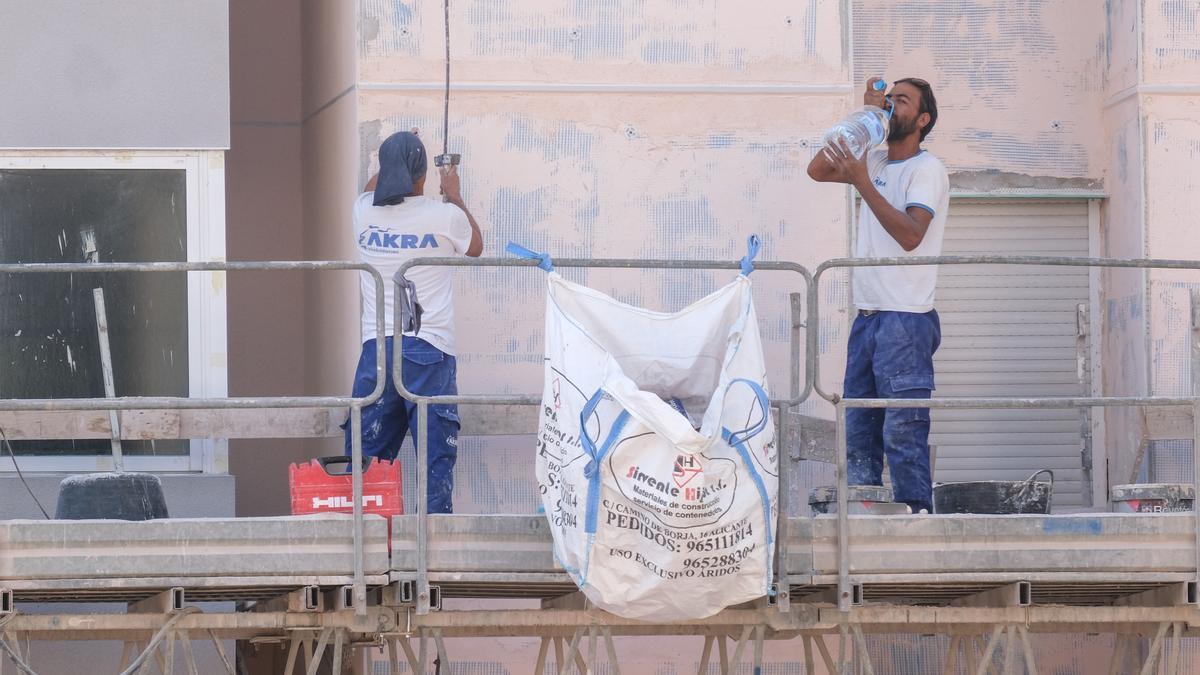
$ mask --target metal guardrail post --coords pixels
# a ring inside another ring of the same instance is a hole
[[[417,611],[418,615],[430,612],[431,603],[430,586],[428,579],[428,515],[428,499],[429,487],[427,474],[429,465],[428,451],[429,407],[428,399],[417,400],[417,431],[416,442],[417,468],[416,473],[418,512]]]
[[[91,263],[44,263],[0,264],[0,274],[64,274],[263,271],[358,271],[371,275],[374,279],[376,315],[376,385],[371,393],[361,399],[350,396],[308,396],[197,398],[161,396],[141,396],[105,398],[25,399],[0,399],[0,411],[35,411],[195,409],[260,409],[316,407],[351,407],[351,417],[358,417],[358,433],[353,433],[352,453],[353,515],[353,567],[356,614],[365,615],[364,517],[362,511],[361,408],[380,399],[386,382],[386,352],[383,333],[384,291],[383,281],[379,272],[368,264],[342,261],[270,261],[238,262],[220,261],[214,262]]]
[[[362,409],[357,403],[350,406],[350,428],[352,440],[352,491],[354,534],[353,541],[354,563],[354,578],[353,589],[355,613],[360,616],[366,616],[366,605],[364,551],[363,475],[362,420]]]
[[[1190,289],[1190,336],[1191,392],[1195,399],[1192,407],[1193,429],[1192,455],[1194,474],[1194,489],[1200,490],[1200,290]],[[1195,518],[1196,536],[1195,544],[1196,548],[1197,582],[1200,586],[1200,511],[1193,505],[1193,517]]]
[[[835,404],[835,435],[837,466],[837,496],[838,566],[839,572],[837,597],[839,610],[843,612],[849,612],[852,604],[852,591],[850,579],[849,537],[848,470],[846,423],[847,408],[844,401]]]

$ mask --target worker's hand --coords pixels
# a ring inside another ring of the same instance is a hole
[[[440,188],[446,202],[457,204],[462,204],[462,199],[460,189],[460,179],[455,165],[439,167],[440,183]]]
[[[879,77],[871,77],[866,84],[866,91],[864,95],[864,105],[870,105],[885,109],[888,107],[884,91],[877,91],[874,87],[876,82],[884,81]]]
[[[866,161],[866,154],[865,150],[861,157],[855,157],[842,138],[838,138],[833,144],[821,150],[826,159],[833,168],[835,173],[835,179],[839,182],[845,182],[855,186],[861,192],[864,184],[869,183],[869,176]]]

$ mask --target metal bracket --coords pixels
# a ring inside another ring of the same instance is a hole
[[[142,600],[128,603],[127,613],[172,613],[177,612],[185,607],[185,591],[183,587],[173,587]]]
[[[797,602],[804,604],[811,604],[820,603],[838,605],[838,591],[837,587],[825,587],[810,593],[802,593],[796,598]],[[852,581],[850,584],[850,606],[861,606],[863,603],[863,587],[861,583]]]
[[[420,585],[417,580],[402,580],[385,588],[383,595],[383,604],[390,606],[401,606],[414,605],[418,606],[418,614],[424,613],[421,609],[421,595],[418,590]],[[429,585],[428,590],[428,611],[437,611],[441,609],[442,599],[440,586]]]
[[[451,166],[457,166],[461,160],[461,154],[453,153],[446,153],[434,157],[434,162],[436,167]]]
[[[308,585],[287,594],[287,608],[289,612],[318,612],[323,610],[323,600],[320,587],[316,585]]]
[[[416,580],[401,580],[388,585],[383,588],[381,604],[391,607],[406,606],[415,604],[417,595],[416,590]]]
[[[325,608],[331,608],[336,611],[356,609],[354,594],[354,587],[351,583],[333,589],[327,592],[324,604]],[[368,606],[370,597],[368,594]]]
[[[790,611],[790,599],[788,589],[785,585],[781,590],[780,584],[778,582],[771,584],[771,593],[767,595],[767,605],[777,607],[781,612],[786,613]]]

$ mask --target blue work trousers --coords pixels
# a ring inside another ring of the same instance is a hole
[[[929,399],[934,388],[933,355],[941,341],[940,321],[936,311],[921,313],[885,311],[860,311],[851,329],[843,398],[880,398]],[[932,513],[932,486],[928,438],[930,427],[929,408],[904,408],[882,409],[848,408],[846,412],[846,433],[849,485],[882,485],[883,462],[886,457],[891,474],[895,501],[908,504],[915,514],[924,508]]]
[[[364,456],[395,460],[407,433],[413,431],[414,445],[417,440],[417,405],[399,396],[392,375],[394,337],[386,336],[386,384],[380,399],[362,410],[362,439]],[[429,406],[427,501],[428,513],[451,513],[458,434],[460,423],[456,405],[436,404]],[[422,339],[403,335],[403,380],[408,391],[422,395],[457,395],[455,357],[444,353]],[[376,338],[364,342],[354,380],[353,397],[365,397],[373,391],[377,382]],[[352,440],[348,422],[341,427],[345,430],[345,453],[350,456]]]

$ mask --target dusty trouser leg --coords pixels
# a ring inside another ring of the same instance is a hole
[[[460,425],[456,406],[438,404],[431,407],[429,418],[430,433],[428,447],[429,456],[428,473],[428,513],[451,513],[453,509],[454,468],[457,456],[458,436]]]
[[[884,453],[883,442],[884,409],[846,408],[847,477],[849,485],[881,485]],[[878,394],[873,366],[875,345],[874,335],[878,314],[868,316],[859,315],[854,322],[848,343],[848,353],[843,392],[843,398],[876,398]]]
[[[928,440],[930,421],[929,408],[894,408],[887,410],[883,426],[883,444],[893,483],[894,500],[909,505],[915,514],[923,509],[932,512],[932,488]],[[893,392],[888,398],[927,399],[931,397],[931,389],[914,388]]]
[[[452,404],[432,404],[429,409],[427,493],[428,513],[451,513],[454,478],[453,470],[457,455],[458,434],[460,426],[457,406]],[[455,357],[442,352],[427,342],[411,336],[404,336],[404,365],[403,377],[406,388],[416,394],[424,396],[457,395]],[[416,434],[425,432],[416,428],[416,405],[406,401],[407,415],[415,446]]]
[[[379,399],[362,410],[362,446],[363,456],[389,460],[395,459],[408,428],[408,424],[405,403],[393,385],[391,375],[393,338],[389,335],[386,339],[386,385]],[[364,343],[356,371],[351,394],[358,398],[366,397],[373,391],[377,383],[376,360],[376,339],[371,339]],[[352,456],[352,441],[349,419],[341,427],[344,431],[344,447],[346,457]]]
[[[876,338],[878,347],[875,356],[876,384],[880,397],[894,399],[929,399],[934,388],[933,355],[940,343],[940,323],[935,311],[927,313],[883,312]],[[930,428],[929,408],[888,408],[883,425],[883,448],[891,471],[895,501],[908,504],[915,513],[923,510],[932,511],[932,490],[928,439]]]

